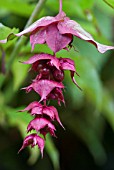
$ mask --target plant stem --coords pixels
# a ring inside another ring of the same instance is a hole
[[[2,54],[1,65],[1,70],[0,70],[4,75],[5,73],[5,52],[1,46],[0,49],[0,50]]]
[[[26,41],[26,37],[22,36],[23,37],[20,37],[15,46],[15,47],[12,52],[9,60],[6,66],[6,75],[7,75],[12,65],[14,60],[18,54],[22,46],[25,42]],[[36,17],[40,12],[41,11],[44,4],[45,4],[46,0],[39,0],[35,8],[28,21],[24,29],[30,25],[32,24]],[[4,76],[4,78],[2,82],[0,83],[0,87],[1,87],[4,81],[6,76]]]
[[[108,0],[103,0],[106,4],[107,2],[107,6],[108,5],[112,8],[114,9],[114,4],[113,6],[114,3],[112,2],[111,4],[110,0],[108,3]],[[110,3],[109,4],[109,2],[110,2]]]
[[[14,60],[14,59],[18,54],[22,46],[25,42],[26,41],[26,37],[21,37],[17,42],[15,47],[10,57],[9,61],[7,65],[7,73],[9,71],[12,64]],[[47,0],[39,0],[37,4],[35,9],[34,10],[27,23],[24,29],[28,27],[31,23],[32,24],[38,13],[40,13],[41,10],[43,6],[46,1]]]
[[[62,0],[59,0],[59,13],[63,12],[62,11]]]

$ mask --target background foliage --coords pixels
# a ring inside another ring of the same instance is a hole
[[[27,170],[31,169],[50,170],[73,170],[71,169],[85,170],[89,169],[96,170],[110,170],[114,169],[114,136],[113,132],[114,128],[114,62],[114,51],[110,51],[104,54],[98,53],[94,46],[75,37],[74,40],[73,45],[75,49],[71,49],[69,53],[63,50],[56,55],[69,57],[75,60],[76,67],[80,77],[76,77],[76,80],[83,90],[82,92],[74,85],[69,77],[69,74],[66,72],[64,84],[66,88],[64,92],[66,104],[66,106],[57,107],[59,111],[59,114],[67,131],[61,130],[59,126],[57,128],[57,139],[53,139],[49,136],[47,137],[45,151],[43,161],[40,157],[39,151],[37,148],[33,149],[26,149],[18,155],[16,155],[22,143],[23,138],[26,134],[26,127],[31,118],[27,113],[19,113],[18,110],[22,109],[32,101],[36,99],[37,101],[37,95],[33,92],[27,94],[19,88],[29,85],[34,76],[32,72],[28,73],[29,67],[20,63],[19,61],[23,61],[30,57],[31,48],[28,39],[26,39],[25,43],[21,48],[18,55],[11,62],[10,68],[7,75],[6,72],[12,53],[16,46],[17,38],[5,44],[0,45],[0,124],[0,133],[1,137],[0,144],[0,169],[5,170],[13,170],[18,169]],[[96,40],[104,44],[114,44],[114,0],[98,0],[100,1],[92,0],[63,0],[63,9],[71,19],[73,19],[78,22],[89,32],[93,35]],[[23,29],[32,12],[37,4],[36,0],[5,0],[0,2],[0,39],[6,38],[9,33],[12,32],[16,33]],[[47,0],[41,11],[35,19],[36,20],[43,16],[55,16],[58,12],[58,0]],[[46,45],[36,45],[34,52],[51,52]],[[53,101],[54,106],[58,104]]]

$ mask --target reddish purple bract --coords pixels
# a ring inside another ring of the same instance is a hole
[[[30,34],[30,40],[32,47],[32,51],[34,48],[35,44],[42,44],[46,43],[51,50],[55,53],[61,50],[62,49],[67,49],[67,46],[72,42],[73,38],[73,36],[75,36],[81,39],[91,43],[95,46],[100,53],[104,53],[108,50],[114,49],[114,47],[101,44],[94,40],[94,38],[86,31],[82,28],[80,24],[75,21],[69,19],[63,11],[61,11],[57,16],[53,17],[44,17],[34,23],[29,27],[23,31],[17,34],[16,35],[16,36],[20,36],[28,34]]]
[[[43,158],[44,141],[41,137],[36,134],[30,134],[32,135],[28,135],[24,140],[23,144],[18,153],[23,149],[28,146],[31,145],[31,147],[34,147],[35,145],[39,145],[37,146],[41,149],[40,150]]]

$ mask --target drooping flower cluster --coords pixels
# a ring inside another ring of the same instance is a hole
[[[27,132],[29,132],[32,130],[36,130],[36,134],[32,134],[26,137],[20,150],[29,145],[33,146],[32,147],[36,144],[37,144],[41,151],[41,152],[43,156],[44,141],[41,137],[37,135],[37,133],[39,133],[43,135],[45,140],[46,133],[50,133],[52,136],[56,136],[55,133],[56,128],[55,127],[53,123],[55,121],[56,121],[64,128],[59,118],[57,110],[54,106],[47,106],[46,104],[48,100],[57,100],[60,106],[61,102],[65,103],[63,94],[62,90],[64,89],[64,86],[62,82],[64,79],[64,70],[69,70],[71,74],[72,81],[79,87],[74,78],[74,74],[76,73],[74,62],[74,61],[68,58],[58,58],[54,55],[47,54],[45,53],[40,53],[42,54],[37,54],[33,56],[27,61],[23,62],[23,64],[30,64],[32,65],[31,69],[35,71],[37,74],[36,78],[35,78],[29,86],[24,88],[27,92],[31,92],[29,91],[33,90],[41,96],[39,97],[41,97],[39,102],[35,101],[28,105],[22,112],[27,111],[31,114],[34,118],[29,124],[27,128]],[[40,103],[44,102],[43,103],[43,104]]]
[[[33,90],[40,95],[40,101],[35,101],[29,104],[22,112],[27,111],[33,118],[28,125],[27,132],[35,130],[36,132],[27,136],[24,140],[22,147],[19,151],[30,145],[33,147],[37,144],[43,157],[43,151],[47,132],[48,133],[53,136],[56,136],[55,132],[56,130],[54,123],[56,121],[64,128],[61,122],[56,108],[53,106],[46,105],[48,100],[57,100],[60,106],[61,102],[65,103],[63,92],[64,87],[63,83],[64,77],[64,70],[69,70],[70,72],[71,78],[74,84],[79,88],[80,88],[77,83],[74,77],[75,72],[78,75],[76,71],[74,61],[68,58],[61,58],[63,57],[57,58],[56,53],[61,50],[64,49],[68,50],[68,48],[71,44],[73,40],[73,36],[77,36],[79,38],[91,43],[96,46],[99,52],[103,53],[110,49],[114,49],[114,47],[110,46],[103,45],[95,41],[92,36],[81,27],[76,21],[70,20],[62,10],[62,0],[60,0],[60,10],[58,15],[54,17],[44,17],[34,23],[26,29],[20,33],[13,35],[15,36],[30,35],[30,41],[33,51],[36,44],[42,44],[46,43],[51,50],[55,53],[52,55],[45,53],[37,54],[33,56],[27,61],[23,62],[23,64],[30,64],[33,71],[37,73],[36,77],[28,87],[22,88],[29,92]],[[0,40],[1,43],[6,43],[9,38],[10,40],[10,34],[6,40]]]
[[[64,87],[63,83],[64,77],[64,70],[69,70],[72,80],[78,88],[80,88],[77,83],[74,77],[75,72],[78,75],[76,71],[74,61],[68,58],[61,58],[63,57],[57,58],[55,53],[63,49],[67,49],[71,44],[73,40],[73,35],[74,35],[95,45],[99,52],[103,53],[110,49],[114,49],[114,47],[110,46],[103,45],[95,41],[91,35],[84,30],[79,24],[72,20],[70,20],[62,10],[62,0],[60,0],[60,9],[59,14],[55,17],[46,17],[42,18],[34,23],[29,27],[15,36],[20,36],[30,34],[30,41],[33,51],[35,44],[42,44],[46,43],[51,50],[53,51],[54,55],[52,55],[45,53],[37,54],[33,56],[27,61],[23,62],[23,64],[32,64],[31,69],[35,71],[37,74],[36,78],[32,82],[28,87],[22,88],[29,92],[33,90],[40,95],[40,101],[35,101],[30,104],[22,111],[26,111],[30,113],[34,118],[29,124],[27,128],[27,133],[35,129],[36,133],[28,135],[24,140],[23,144],[20,150],[21,150],[30,144],[32,148],[37,144],[43,157],[44,141],[46,138],[46,134],[49,133],[53,136],[57,136],[55,134],[56,129],[54,125],[54,121],[56,121],[64,128],[59,118],[57,110],[54,106],[47,106],[47,100],[57,100],[60,106],[61,102],[65,103],[63,92]],[[37,134],[41,134],[45,137],[42,138]]]

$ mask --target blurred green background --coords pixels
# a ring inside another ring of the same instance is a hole
[[[55,101],[50,103],[57,107],[62,122],[65,127],[65,132],[58,124],[56,134],[58,138],[53,138],[47,136],[43,159],[42,160],[37,146],[33,149],[27,148],[19,154],[17,153],[21,146],[23,139],[26,135],[26,128],[31,118],[27,113],[19,113],[18,111],[26,106],[31,102],[38,99],[38,95],[34,92],[27,94],[21,88],[29,85],[34,77],[34,72],[28,72],[30,66],[23,65],[18,61],[24,61],[36,52],[47,52],[53,54],[46,45],[37,45],[31,55],[31,48],[28,38],[24,43],[15,57],[11,62],[10,68],[8,74],[5,73],[13,51],[16,48],[17,38],[5,44],[0,45],[0,170],[48,170],[110,170],[114,170],[114,90],[114,51],[109,51],[104,54],[98,53],[95,47],[92,45],[75,37],[73,43],[74,48],[73,48],[68,52],[64,50],[60,51],[56,56],[69,57],[75,61],[77,71],[81,77],[75,77],[78,83],[83,90],[81,91],[73,84],[69,75],[69,72],[66,71],[64,80],[65,88],[64,93],[66,104],[59,107]],[[114,0],[63,0],[63,9],[70,18],[80,23],[82,27],[93,35],[93,36],[98,42],[109,45],[114,45]],[[0,2],[0,39],[6,38],[8,34],[12,32],[16,33],[23,30],[36,5],[39,2],[36,0],[5,0]],[[59,0],[47,0],[42,9],[35,19],[36,20],[43,16],[54,16],[58,13],[59,5]]]

